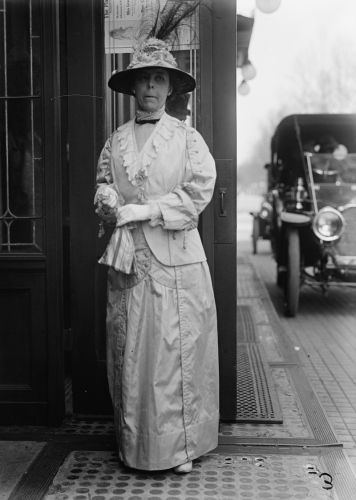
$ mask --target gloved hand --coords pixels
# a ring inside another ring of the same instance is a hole
[[[119,199],[117,191],[111,185],[103,184],[98,187],[94,199],[94,203],[96,207],[95,211],[104,221],[109,222],[116,222],[117,204],[118,206]]]
[[[107,205],[103,204],[98,204],[97,208],[95,209],[95,213],[104,221],[108,223],[116,223],[117,213],[117,209],[115,208],[108,207]]]
[[[117,210],[117,225],[119,227],[131,222],[149,220],[152,216],[152,206],[147,204],[143,205],[135,204],[128,204],[121,207]]]

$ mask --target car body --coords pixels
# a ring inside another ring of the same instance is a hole
[[[258,248],[258,241],[262,239],[263,240],[270,240],[271,232],[272,206],[272,193],[268,192],[264,197],[262,201],[258,211],[249,212],[253,216],[252,223],[252,246],[253,254],[257,254]]]
[[[303,285],[317,286],[324,292],[334,286],[356,286],[356,114],[300,114],[286,116],[278,125],[271,142],[270,187],[272,194],[271,240],[277,267],[277,283],[283,288],[286,315],[295,316],[298,312],[300,291]]]

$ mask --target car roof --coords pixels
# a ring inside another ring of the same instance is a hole
[[[313,141],[317,142],[321,137],[332,136],[337,143],[345,145],[350,152],[356,152],[356,114],[351,113],[341,114],[323,113],[325,114],[294,114],[284,117],[277,126],[271,142],[272,155],[275,152],[283,154],[286,149],[297,148],[309,141]]]

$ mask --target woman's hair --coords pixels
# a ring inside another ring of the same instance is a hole
[[[170,84],[172,91],[171,95],[178,93],[179,93],[179,83],[178,79],[174,73],[168,69],[169,79]]]
[[[188,93],[182,94],[177,94],[173,93],[167,97],[166,104],[165,108],[167,113],[176,118],[184,121],[191,113],[188,107],[190,95]]]

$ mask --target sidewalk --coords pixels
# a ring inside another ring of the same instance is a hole
[[[262,268],[252,263],[250,245],[246,239],[240,241],[237,267],[238,279],[237,301],[239,328],[248,330],[248,336],[254,335],[270,372],[277,395],[283,423],[221,423],[219,445],[216,450],[196,461],[192,474],[177,477],[173,472],[143,473],[125,469],[118,463],[115,456],[112,423],[104,421],[68,421],[60,429],[26,428],[0,428],[0,495],[0,499],[93,500],[153,500],[232,499],[273,500],[284,499],[317,500],[321,499],[350,500],[356,498],[356,481],[349,458],[346,454],[337,419],[331,427],[325,409],[332,418],[331,407],[322,408],[320,401],[327,403],[317,381],[315,370],[293,347],[299,345],[304,352],[301,338],[293,343],[293,331],[286,335],[287,326],[278,316],[260,274]],[[249,231],[249,217],[240,222],[240,238]],[[339,374],[335,374],[334,382],[338,383]],[[355,413],[350,413],[350,419],[355,418]]]
[[[301,297],[301,313],[295,318],[285,318],[282,313],[278,315],[280,323],[291,343],[297,351],[300,363],[330,422],[339,441],[343,444],[344,450],[356,470],[356,339],[355,332],[356,318],[355,314],[356,296],[356,290],[344,288],[330,290],[327,296],[323,296],[319,290],[303,290]],[[275,270],[266,264],[267,255],[263,255],[263,242],[261,242],[262,253],[252,258],[255,266],[265,282],[273,283],[276,277],[271,275]],[[276,287],[270,285],[269,292],[276,309],[281,308],[280,296],[278,297]]]

